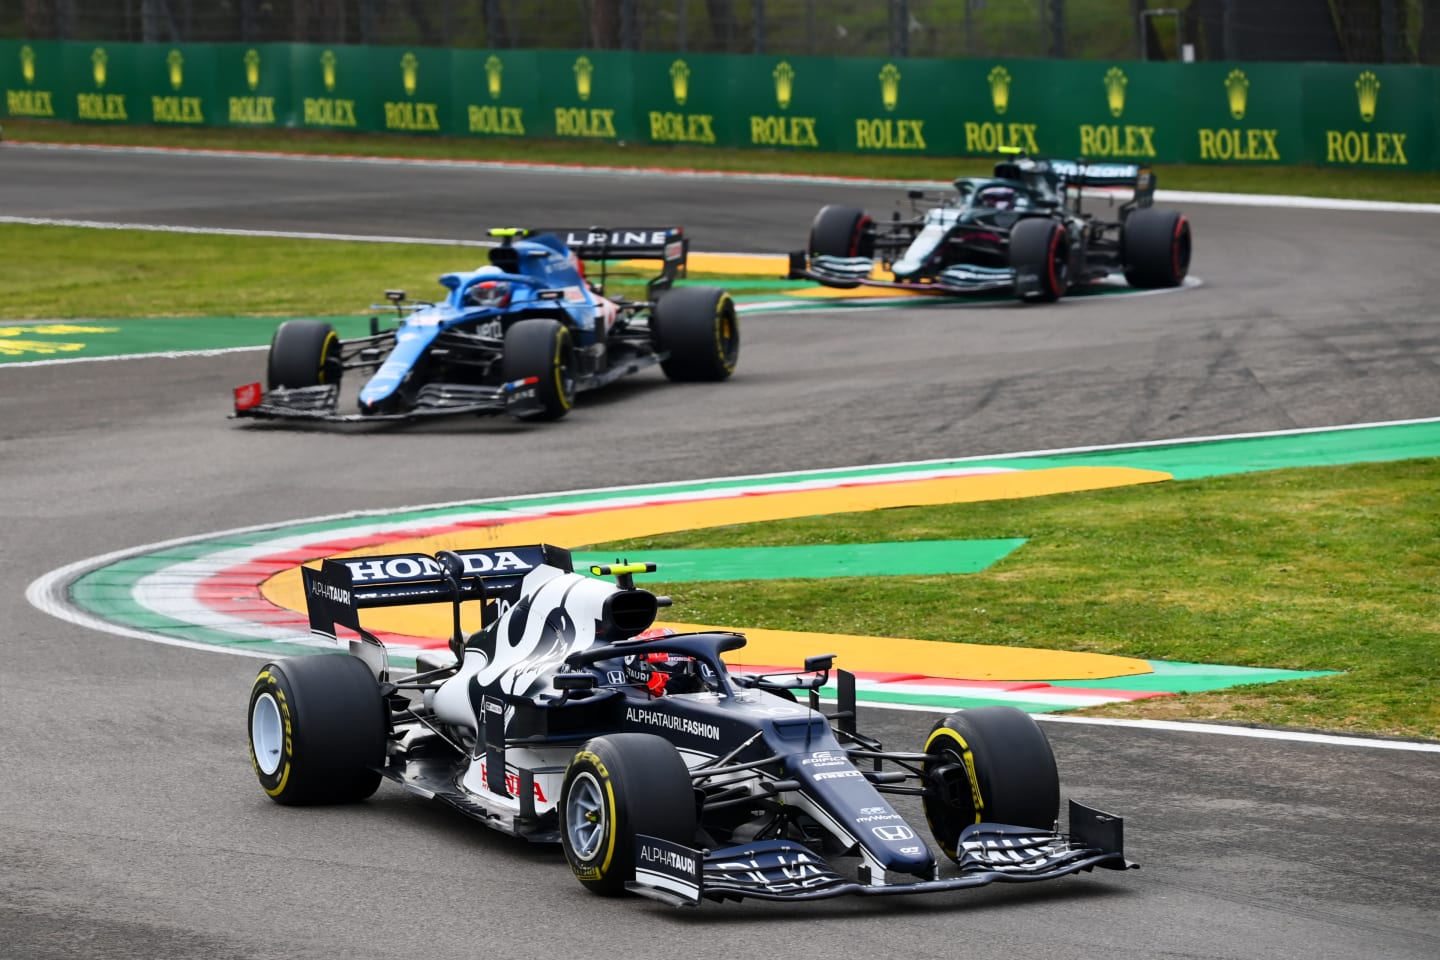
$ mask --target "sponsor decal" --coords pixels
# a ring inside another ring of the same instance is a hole
[[[348,606],[352,605],[352,598],[351,591],[315,579],[310,581],[311,595]]]
[[[857,770],[846,770],[848,771],[827,772],[815,774],[813,779],[817,781],[825,780],[855,778],[863,778],[863,774]]]
[[[1350,129],[1352,130],[1326,130],[1326,161],[1332,163],[1389,166],[1408,166],[1409,162],[1405,150],[1408,133]],[[1359,76],[1354,83],[1361,122],[1369,125],[1376,117],[1382,84],[1374,72],[1366,69]]]
[[[850,762],[845,754],[832,751],[818,751],[801,760],[801,766],[809,766],[822,767],[843,765]]]
[[[470,104],[468,108],[469,131],[473,133],[521,136],[525,135],[523,112],[522,108],[490,105],[478,105]]]
[[[235,410],[243,410],[252,408],[260,404],[263,396],[261,384],[257,382],[235,388],[234,393]]]
[[[988,73],[987,80],[991,93],[992,105],[996,113],[1002,115],[1007,111],[1012,78],[1005,66],[997,65]]]
[[[203,124],[205,121],[202,102],[199,97],[152,96],[152,120],[157,123],[184,124]]]
[[[229,122],[233,124],[272,124],[276,122],[273,97],[265,96],[256,97],[229,97]]]
[[[350,569],[352,580],[357,583],[412,579],[422,577],[437,577],[443,575],[443,569],[433,558],[422,555],[407,555],[381,559],[341,561]],[[466,574],[520,572],[529,570],[534,567],[510,550],[461,552]]]
[[[1156,152],[1153,143],[1155,127],[1125,124],[1081,124],[1079,128],[1081,143],[1081,153],[1087,156],[1108,157],[1138,157],[1155,158]],[[1124,111],[1128,79],[1120,67],[1111,67],[1102,80],[1106,93],[1107,107],[1114,118],[1120,118]]]
[[[666,245],[669,240],[669,231],[665,229],[645,230],[604,230],[577,231],[567,231],[563,240],[567,246],[589,247],[594,246],[629,247],[660,247]]]
[[[308,126],[345,127],[356,127],[355,100],[325,97],[315,98],[307,97],[302,100],[303,123]],[[332,93],[336,90],[338,60],[333,51],[326,49],[320,56],[323,86],[327,92]]]
[[[861,149],[886,150],[926,150],[922,119],[879,118],[857,118],[856,123],[856,148]],[[886,63],[878,75],[881,91],[882,106],[887,113],[893,113],[899,105],[901,74],[900,69],[892,63]]]
[[[685,855],[674,849],[668,849],[652,843],[642,843],[637,859],[646,866],[662,866],[671,870],[688,874],[694,874],[696,866],[696,860],[694,856]]]
[[[1278,129],[1231,128],[1227,129],[1198,129],[1201,158],[1217,160],[1258,160],[1279,162],[1281,158],[1277,144]],[[1231,70],[1223,82],[1231,118],[1238,121],[1244,119],[1247,107],[1249,80],[1242,69]]]
[[[415,132],[439,132],[438,105],[430,102],[388,102],[384,102],[385,124],[387,129]],[[413,97],[418,89],[418,58],[408,50],[401,59],[402,86],[406,97]]]
[[[6,105],[9,115],[27,117],[55,117],[52,91],[31,89],[13,90],[6,89]],[[27,44],[20,47],[19,56],[22,76],[27,88],[34,86],[36,75],[36,55],[32,47]]]
[[[721,731],[718,725],[662,711],[631,707],[626,712],[626,721],[638,723],[687,734],[712,740],[719,740]]]
[[[879,821],[898,821],[903,819],[899,815],[892,813],[886,814],[872,814],[860,816],[855,818],[856,824],[865,823],[871,823]]]
[[[1003,148],[1015,148],[1031,154],[1040,152],[1036,136],[1037,124],[986,122],[970,122],[964,124],[967,153],[997,153]]]
[[[511,797],[518,796],[520,789],[520,778],[517,772],[512,772],[508,767],[505,776],[505,790]],[[548,802],[538,778],[535,778],[533,792],[535,801],[542,803]],[[480,763],[480,775],[483,782],[488,782],[486,764],[483,759]]]
[[[572,67],[576,80],[577,95],[582,102],[588,100],[592,91],[592,83],[594,68],[593,63],[586,56],[579,56]]]
[[[484,67],[487,78],[487,89],[491,100],[498,100],[502,92],[503,62],[497,55],[492,55],[487,58]]]
[[[912,829],[902,824],[890,826],[876,826],[871,828],[871,832],[877,839],[888,842],[896,842],[915,839],[915,835]]]

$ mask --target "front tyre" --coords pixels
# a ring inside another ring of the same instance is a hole
[[[738,359],[740,337],[734,301],[726,291],[709,287],[681,287],[666,292],[655,305],[650,320],[655,348],[668,356],[661,363],[662,370],[670,380],[678,382],[712,382],[724,380],[732,374]]]
[[[813,220],[809,238],[809,252],[811,256],[860,257],[874,257],[874,232],[872,220],[859,208],[832,204],[821,208]]]
[[[253,768],[263,789],[275,802],[288,805],[313,805],[357,802],[371,796],[378,787],[388,731],[388,715],[378,684],[367,665],[350,655],[315,655],[268,663],[259,673],[252,688],[248,709],[250,753]]]
[[[1163,210],[1147,207],[1133,210],[1125,221],[1122,239],[1122,249],[1126,280],[1133,287],[1141,289],[1179,287],[1187,275],[1191,257],[1191,233],[1188,219],[1176,211]]]
[[[1068,232],[1060,221],[1044,217],[1030,217],[1019,220],[1012,228],[1009,247],[1009,264],[1016,272],[1018,297],[1052,303],[1065,293],[1069,285],[1069,264],[1070,254]]]
[[[575,755],[567,769],[559,799],[562,847],[573,873],[588,890],[605,897],[623,894],[626,882],[635,878],[635,835],[644,834],[684,845],[693,844],[697,821],[695,799],[686,765],[673,745],[659,736],[639,733],[622,733],[591,739]]]
[[[330,323],[311,320],[290,320],[281,324],[273,336],[268,358],[267,379],[269,389],[284,388],[297,388],[340,383],[342,372],[338,334]]]
[[[932,833],[947,857],[958,860],[958,836],[965,827],[980,821],[1049,830],[1055,826],[1059,808],[1059,777],[1051,748],[1042,730],[1029,715],[1013,707],[995,706],[962,710],[937,722],[926,741],[923,769],[928,785],[922,804]]]
[[[536,407],[527,407],[518,417],[524,420],[553,421],[565,416],[573,406],[576,387],[573,342],[569,329],[554,318],[542,317],[516,321],[505,332],[503,366],[505,382],[512,382],[534,378]]]

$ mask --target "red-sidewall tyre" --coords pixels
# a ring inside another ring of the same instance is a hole
[[[872,257],[874,249],[873,225],[870,217],[861,209],[840,205],[827,205],[820,209],[813,220],[809,238],[809,252],[811,256],[821,255],[843,257]]]
[[[1009,247],[1009,264],[1018,274],[1033,272],[1039,284],[1035,290],[1017,291],[1018,297],[1052,303],[1065,293],[1069,285],[1069,271],[1070,249],[1068,231],[1060,221],[1046,217],[1029,217],[1020,220],[1012,228]]]
[[[1191,231],[1188,219],[1178,212],[1147,207],[1133,210],[1125,221],[1122,238],[1122,249],[1125,279],[1133,287],[1141,289],[1170,288],[1180,286],[1188,274],[1192,249]]]

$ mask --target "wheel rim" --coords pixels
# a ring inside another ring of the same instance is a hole
[[[251,713],[250,736],[256,764],[262,773],[268,776],[273,775],[280,767],[284,742],[284,727],[279,705],[268,691],[257,698]]]
[[[608,819],[602,789],[592,774],[586,772],[578,775],[573,782],[566,802],[566,827],[571,847],[577,857],[582,860],[592,860],[599,851],[608,830]]]

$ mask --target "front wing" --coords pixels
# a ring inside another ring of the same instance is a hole
[[[805,279],[838,289],[865,287],[892,289],[945,296],[962,296],[1013,291],[1016,283],[1015,272],[1007,268],[992,268],[969,265],[951,265],[935,276],[914,280],[884,280],[870,277],[876,261],[866,257],[837,257],[821,255],[808,260],[802,250],[790,254],[789,279]]]
[[[533,403],[533,392],[522,389],[530,385],[525,381],[516,381],[496,386],[480,386],[468,384],[426,384],[417,394],[410,408],[390,413],[337,413],[339,386],[334,384],[263,392],[259,383],[236,388],[233,418],[302,420],[346,423],[404,421],[437,416],[510,414],[520,416],[539,411],[540,407]]]
[[[1124,858],[1122,820],[1070,800],[1070,834],[988,823],[973,824],[960,834],[957,849],[962,851],[956,876],[928,879],[849,878],[836,872],[810,848],[788,841],[774,840],[704,851],[643,835],[636,838],[636,879],[626,886],[632,892],[678,906],[696,906],[704,899],[814,900],[846,895],[882,896],[941,892],[1003,882],[1036,882],[1100,868],[1122,870],[1138,867]]]

